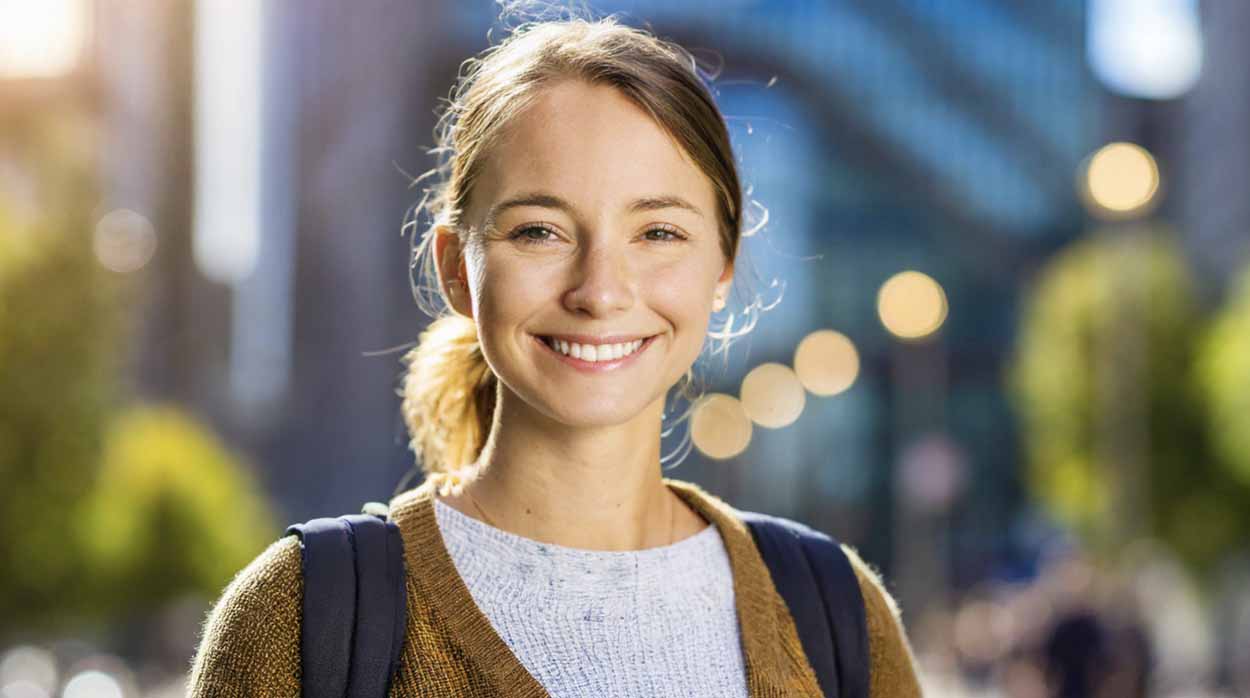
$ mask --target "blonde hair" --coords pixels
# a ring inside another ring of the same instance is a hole
[[[439,165],[415,180],[414,185],[433,176],[434,182],[405,218],[404,230],[416,230],[418,216],[424,212],[431,219],[419,244],[413,244],[412,268],[433,282],[429,287],[412,286],[419,307],[434,319],[401,361],[408,366],[402,382],[402,412],[410,437],[409,444],[426,476],[454,473],[477,459],[491,428],[498,384],[481,351],[474,320],[450,309],[439,285],[430,243],[439,225],[453,228],[464,244],[462,216],[490,148],[511,121],[535,98],[542,86],[570,78],[613,87],[652,116],[675,139],[710,180],[717,194],[721,250],[730,264],[734,263],[742,236],[743,196],[727,127],[694,57],[681,47],[607,17],[596,20],[574,18],[533,22],[517,26],[505,40],[462,64],[461,73],[435,129]],[[727,340],[752,329],[753,321],[734,333],[732,312],[724,330],[708,336]],[[680,392],[687,397],[693,374],[688,370]],[[748,318],[759,304],[751,304],[742,313]]]

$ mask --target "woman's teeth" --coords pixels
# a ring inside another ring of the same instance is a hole
[[[549,337],[542,337],[543,341],[557,351],[581,360],[590,362],[609,361],[618,359],[631,354],[638,350],[645,340],[641,339],[626,343],[598,345],[588,345],[573,343]]]

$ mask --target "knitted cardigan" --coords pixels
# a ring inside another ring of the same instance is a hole
[[[390,503],[391,516],[402,532],[406,568],[407,626],[399,663],[388,698],[469,697],[548,698],[548,693],[521,664],[476,605],[444,545],[435,516],[433,484],[429,481],[394,497]],[[190,672],[189,695],[195,698],[296,697],[300,695],[300,637],[302,598],[301,551],[297,537],[286,536],[273,543],[233,578],[208,614]],[[747,527],[730,505],[693,483],[665,478],[663,482],[703,517],[718,527],[729,557],[743,649],[748,693],[753,698],[821,698],[817,680],[803,650],[791,615],[776,589]],[[849,546],[843,545],[858,579],[865,602],[870,655],[870,698],[910,698],[922,695],[917,673],[896,605],[877,574]]]

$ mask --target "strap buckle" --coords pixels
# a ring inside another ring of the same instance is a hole
[[[383,502],[369,501],[362,506],[361,513],[367,515],[373,515],[385,521],[389,518],[389,505]]]

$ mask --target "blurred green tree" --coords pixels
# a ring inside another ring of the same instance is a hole
[[[97,262],[94,246],[94,221],[100,216],[92,122],[73,109],[0,113],[0,272],[0,532],[0,643],[19,634],[84,631],[86,621],[110,630],[177,594],[198,593],[211,599],[277,532],[258,484],[215,438],[172,408],[128,407],[121,367],[125,349],[128,299],[141,292],[140,276],[112,273]]]
[[[1209,435],[1217,456],[1238,481],[1250,486],[1250,267],[1247,267],[1234,287],[1225,306],[1219,311],[1200,341],[1197,376],[1199,388],[1209,406]]]
[[[232,575],[272,542],[278,532],[268,504],[250,473],[229,453],[219,439],[181,411],[169,406],[147,406],[128,409],[109,424],[98,475],[77,521],[95,577],[113,615],[140,612],[187,593],[197,593],[208,599],[215,598]]]
[[[1113,559],[1133,535],[1153,536],[1168,544],[1201,576],[1250,532],[1250,489],[1237,486],[1215,462],[1206,438],[1204,405],[1192,382],[1196,344],[1202,318],[1185,262],[1163,229],[1121,228],[1081,240],[1056,256],[1038,275],[1025,308],[1016,354],[1008,369],[1009,390],[1023,425],[1029,489],[1057,519],[1072,527],[1095,552]]]
[[[85,124],[66,116],[36,122],[8,115],[0,129],[16,146],[7,150],[10,182],[0,197],[0,531],[0,633],[35,624],[48,624],[81,611],[82,595],[71,591],[82,586],[87,571],[72,531],[74,510],[88,490],[108,413],[116,393],[119,321],[118,288],[93,258],[89,218],[97,199],[86,162],[81,156]]]

